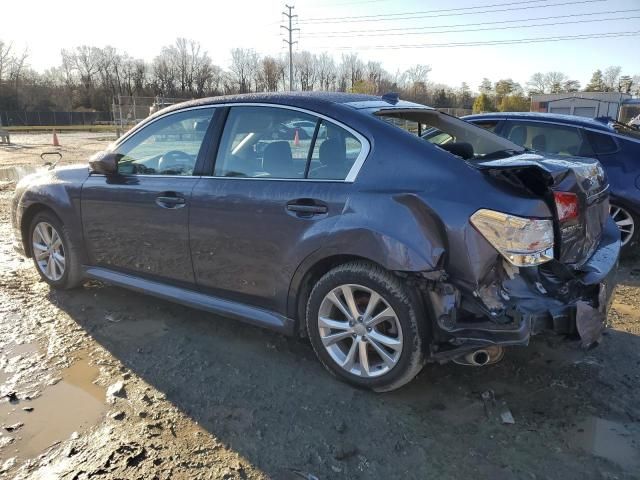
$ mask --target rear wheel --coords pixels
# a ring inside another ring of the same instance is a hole
[[[620,231],[623,253],[628,254],[637,242],[638,238],[638,217],[628,209],[620,205],[615,204],[611,204],[610,209],[610,214]]]
[[[36,214],[31,223],[30,230],[31,251],[35,267],[43,280],[53,287],[66,289],[78,286],[82,279],[80,267],[76,252],[62,223],[52,212],[46,211]]]
[[[308,302],[306,319],[309,338],[318,357],[325,367],[336,376],[354,385],[380,391],[390,391],[398,388],[412,380],[422,368],[424,361],[422,346],[422,308],[416,295],[406,288],[400,280],[380,267],[366,262],[354,262],[337,267],[321,278],[312,291]]]

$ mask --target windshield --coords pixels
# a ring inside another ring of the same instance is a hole
[[[448,152],[467,160],[473,159],[477,160],[503,158],[522,153],[526,151],[523,147],[474,125],[454,117],[435,110],[419,109],[385,109],[374,113],[387,122],[420,136],[427,141]]]

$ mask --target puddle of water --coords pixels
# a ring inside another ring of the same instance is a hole
[[[619,423],[595,417],[590,417],[578,425],[568,441],[571,445],[599,457],[607,459],[630,471],[640,471],[640,450],[633,442],[633,435],[625,426]]]
[[[62,380],[56,384],[45,389],[41,396],[31,401],[22,400],[18,403],[12,404],[5,400],[0,403],[0,425],[4,426],[24,423],[22,427],[11,433],[3,431],[3,436],[15,438],[13,442],[0,450],[0,463],[8,458],[15,457],[22,459],[32,458],[57,442],[67,439],[73,432],[82,430],[99,422],[106,410],[104,389],[92,383],[98,377],[98,368],[89,365],[84,352],[77,352],[79,356],[72,366],[63,372]],[[29,412],[22,410],[26,407],[32,407],[33,411]]]
[[[0,168],[0,181],[18,181],[23,177],[30,174],[36,172],[44,167],[29,165],[25,165],[23,166],[14,166],[10,167]]]

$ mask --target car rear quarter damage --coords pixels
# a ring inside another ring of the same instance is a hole
[[[397,272],[422,292],[425,304],[430,310],[431,336],[429,358],[436,361],[461,358],[468,352],[495,346],[527,345],[532,335],[547,331],[579,337],[585,347],[598,342],[606,321],[606,315],[613,292],[620,246],[619,235],[615,224],[608,216],[608,181],[598,161],[581,158],[566,159],[523,152],[510,152],[502,157],[484,159],[480,156],[463,160],[433,145],[424,146],[421,160],[416,143],[414,156],[404,157],[404,165],[416,178],[405,177],[397,183],[416,186],[416,193],[400,196],[422,227],[403,230],[399,235],[406,243],[411,243],[429,259],[431,268],[418,271],[405,262],[406,270]],[[502,252],[496,246],[502,239],[490,239],[471,219],[482,211],[504,214],[511,221],[524,220],[553,226],[547,243],[528,255],[513,255]],[[408,151],[413,149],[416,136],[397,129]],[[431,160],[425,175],[418,174],[420,161],[424,162],[427,155]],[[409,118],[415,118],[421,113],[413,112]],[[419,237],[431,240],[420,244]]]

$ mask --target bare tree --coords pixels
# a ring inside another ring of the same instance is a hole
[[[427,92],[428,76],[431,71],[431,67],[428,65],[422,64],[418,64],[406,70],[403,76],[405,80],[406,88],[407,86],[410,90],[414,100],[425,99]]]
[[[260,67],[260,75],[261,89],[270,92],[277,91],[280,74],[280,68],[277,60],[270,56],[266,56],[261,60]]]
[[[536,72],[531,76],[529,81],[526,84],[530,94],[541,94],[546,93],[547,89],[547,83],[546,79],[545,74],[540,72]]]
[[[294,61],[295,75],[300,85],[302,91],[306,91],[313,90],[316,79],[316,61],[314,56],[308,51],[303,51],[295,54]]]
[[[6,43],[0,40],[0,82],[6,79],[5,78],[6,73],[9,68],[9,64],[13,61],[12,52],[13,47],[11,43]]]
[[[230,67],[230,72],[239,93],[246,93],[251,91],[251,84],[254,79],[257,78],[257,71],[258,55],[253,49],[233,48],[231,52],[232,61]]]
[[[335,84],[337,76],[337,71],[335,63],[332,57],[326,52],[324,52],[316,57],[316,69],[320,90],[328,91],[335,88]]]
[[[343,54],[341,61],[341,72],[343,75],[343,82],[345,79],[348,83],[347,88],[353,88],[356,84],[364,79],[364,65],[357,53],[353,53],[349,54]]]
[[[618,80],[620,76],[622,70],[620,66],[610,66],[604,71],[603,76],[603,80],[606,91],[616,91],[618,88]]]

